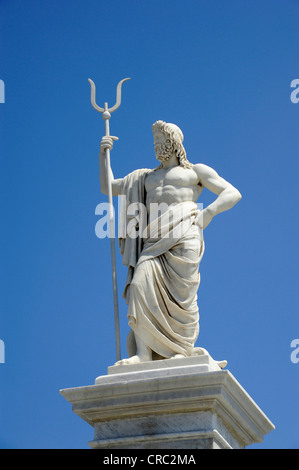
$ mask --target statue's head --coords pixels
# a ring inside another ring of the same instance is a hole
[[[183,143],[184,136],[180,128],[174,124],[165,122],[160,120],[154,123],[152,127],[154,137],[155,141],[155,151],[157,159],[162,162],[170,159],[174,155],[178,158],[179,164],[185,168],[191,168],[192,164],[188,161],[186,157],[186,152]]]

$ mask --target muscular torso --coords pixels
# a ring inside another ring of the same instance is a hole
[[[150,204],[155,203],[175,204],[187,201],[191,201],[196,202],[204,187],[199,182],[198,174],[192,169],[185,169],[179,165],[168,169],[159,169],[148,174],[145,181],[146,197],[146,205],[148,210],[150,210]]]

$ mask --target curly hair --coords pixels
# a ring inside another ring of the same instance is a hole
[[[186,156],[186,151],[182,143],[184,138],[183,134],[180,128],[174,124],[165,122],[161,120],[157,120],[153,125],[152,130],[154,134],[157,130],[161,132],[171,140],[172,146],[172,151],[175,152],[177,157],[179,161],[179,165],[185,168],[192,168],[193,165],[188,160]],[[161,168],[162,164],[157,168],[157,169]]]

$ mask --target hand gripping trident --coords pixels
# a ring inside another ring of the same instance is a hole
[[[105,150],[107,178],[108,191],[110,239],[111,253],[112,273],[114,308],[115,329],[116,351],[116,359],[118,362],[121,358],[120,343],[119,314],[118,305],[117,277],[116,272],[115,240],[114,219],[114,215],[112,195],[112,185],[110,171],[110,151],[107,147]],[[101,113],[105,123],[105,136],[110,137],[109,122],[111,115],[121,104],[121,92],[122,84],[131,78],[127,78],[120,81],[117,86],[116,103],[112,108],[108,108],[108,103],[104,103],[104,109],[98,106],[95,101],[95,84],[90,78],[88,80],[91,86],[91,103],[95,110]]]

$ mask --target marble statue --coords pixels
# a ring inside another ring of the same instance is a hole
[[[124,196],[126,203],[125,208],[132,204],[140,209],[138,218],[139,230],[138,236],[131,237],[127,228],[133,216],[124,210],[121,214],[120,223],[123,235],[118,239],[124,265],[129,269],[123,295],[128,305],[128,319],[131,330],[128,339],[128,358],[117,361],[117,365],[133,364],[158,359],[170,359],[190,356],[194,354],[194,346],[199,333],[199,312],[197,302],[197,293],[200,281],[199,267],[204,251],[203,231],[216,215],[233,207],[241,198],[240,192],[210,167],[201,163],[193,164],[188,161],[183,143],[184,136],[180,128],[176,125],[159,120],[153,124],[154,147],[159,166],[154,169],[138,169],[121,179],[115,179],[109,167],[113,196]],[[104,157],[106,149],[112,150],[114,140],[119,138],[106,136],[101,139],[100,150],[100,183],[102,193],[107,194],[106,162]],[[196,203],[204,187],[218,196],[213,202],[200,212]]]

